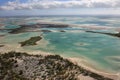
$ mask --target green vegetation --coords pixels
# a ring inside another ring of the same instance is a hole
[[[20,53],[15,54],[17,53],[15,52],[8,52],[10,53],[0,54],[0,80],[28,80],[28,79],[21,76],[15,73],[13,69],[14,64],[18,62],[14,59],[13,59],[16,55],[16,57],[20,56]],[[23,54],[25,54],[24,52]]]
[[[50,55],[46,56],[38,55],[30,55],[26,53],[14,52],[7,52],[9,53],[1,54],[0,55],[0,80],[37,80],[35,79],[44,80],[78,80],[77,76],[81,74],[84,76],[88,76],[95,79],[96,80],[113,80],[105,77],[92,72],[85,69],[73,63],[66,59],[65,59],[58,55]]]
[[[20,41],[21,46],[25,46],[36,45],[36,42],[42,39],[42,37],[40,36],[35,36],[37,37],[32,37],[28,40],[21,42]]]

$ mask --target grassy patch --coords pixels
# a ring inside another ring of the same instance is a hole
[[[35,43],[43,38],[40,36],[34,36],[36,37],[31,37],[31,38],[25,41],[21,42],[20,41],[21,46],[27,46],[34,45],[38,45]]]

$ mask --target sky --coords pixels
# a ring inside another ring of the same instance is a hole
[[[25,16],[34,15],[120,15],[120,0],[0,0],[0,16],[14,16],[27,15]]]

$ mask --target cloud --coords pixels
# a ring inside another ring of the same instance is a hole
[[[120,8],[120,0],[27,0],[27,1],[23,3],[19,2],[19,0],[15,0],[17,1],[8,1],[5,5],[1,6],[0,5],[0,10],[19,10],[34,9],[42,9],[57,8]]]

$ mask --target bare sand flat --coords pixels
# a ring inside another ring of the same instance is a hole
[[[68,58],[69,60],[78,65],[83,67],[87,70],[91,70],[89,71],[94,72],[96,73],[104,76],[107,77],[111,78],[115,80],[119,80],[120,78],[120,74],[119,73],[113,74],[115,73],[110,73],[103,71],[97,69],[89,65],[89,64],[86,60],[78,58]],[[85,64],[84,65],[84,63],[85,63]]]

